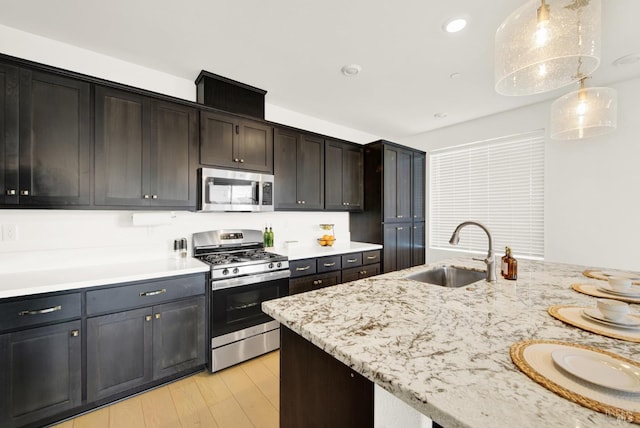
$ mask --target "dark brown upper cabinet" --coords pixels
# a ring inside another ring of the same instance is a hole
[[[411,221],[412,217],[411,208],[411,182],[412,152],[395,146],[385,146],[384,151],[384,217],[384,222],[404,222]]]
[[[240,118],[235,116],[215,113],[207,111],[200,111],[200,164],[225,168],[235,168],[254,171],[273,173],[273,128],[263,123]]]
[[[426,204],[425,205],[426,191],[426,154],[419,152],[413,152],[412,157],[412,217],[414,222],[424,222],[425,218]]]
[[[274,142],[275,207],[276,210],[324,210],[324,139],[292,130],[276,128]]]
[[[197,165],[197,110],[187,106],[159,100],[129,92],[97,86],[95,100],[95,206],[124,206],[154,208],[194,208],[197,188],[195,169]]]
[[[0,200],[3,204],[11,206],[53,207],[90,205],[90,85],[85,82],[49,73],[1,65],[0,70],[2,89],[2,117],[0,127],[2,131],[2,154],[0,161],[3,196]]]
[[[326,140],[325,145],[325,209],[337,211],[359,211],[363,209],[363,156],[362,147],[358,145]]]

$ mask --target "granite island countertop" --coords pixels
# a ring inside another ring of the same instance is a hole
[[[445,288],[404,279],[405,275],[445,264],[451,264],[484,269],[484,264],[466,259],[457,259],[416,267],[262,303],[263,310],[289,328],[438,423],[446,427],[505,427],[521,426],[570,427],[627,426],[627,423],[588,409],[564,399],[531,380],[512,363],[508,350],[513,343],[530,339],[558,340],[598,347],[640,362],[640,345],[604,337],[567,325],[546,313],[549,306],[557,304],[595,306],[595,298],[572,291],[571,283],[599,283],[582,275],[586,267],[519,260],[518,281],[508,281],[501,278],[494,284],[481,281],[462,288]],[[633,310],[640,311],[639,305],[632,305]]]

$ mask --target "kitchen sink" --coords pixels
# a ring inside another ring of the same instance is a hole
[[[481,280],[486,279],[487,275],[485,271],[475,270],[461,267],[451,266],[443,266],[437,268],[412,274],[405,277],[407,279],[426,283],[440,286],[453,288],[462,287]]]

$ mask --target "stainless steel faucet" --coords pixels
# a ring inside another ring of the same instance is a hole
[[[449,242],[452,245],[457,245],[459,242],[459,234],[462,228],[469,225],[474,225],[479,227],[484,230],[488,237],[488,252],[487,256],[483,261],[487,267],[487,282],[497,282],[495,256],[492,241],[492,236],[488,228],[479,222],[467,221],[458,225],[452,235]]]

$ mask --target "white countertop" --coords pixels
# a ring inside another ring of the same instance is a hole
[[[88,287],[175,276],[209,271],[209,266],[190,256],[183,259],[169,259],[143,260],[126,263],[107,264],[58,269],[0,274],[0,298],[4,298],[77,289]]]
[[[269,250],[279,254],[287,256],[289,260],[298,260],[308,258],[313,258],[359,252],[376,250],[384,248],[382,245],[351,241],[344,244],[336,242],[333,246],[322,246],[318,245],[308,246],[294,245],[296,246],[269,248]]]
[[[501,278],[494,284],[481,281],[462,288],[445,288],[404,279],[408,273],[423,271],[442,264],[426,265],[270,301],[263,303],[263,310],[289,328],[435,421],[446,427],[585,427],[626,426],[631,424],[588,409],[564,399],[534,382],[517,368],[510,359],[509,349],[512,344],[527,339],[559,340],[599,347],[640,362],[640,345],[604,337],[568,325],[547,314],[548,307],[555,304],[595,306],[595,298],[570,290],[571,283],[599,282],[581,275],[585,267],[519,260],[518,281],[508,281]],[[484,269],[484,264],[464,259],[446,261],[453,264]],[[640,311],[640,305],[632,305],[635,311]]]

